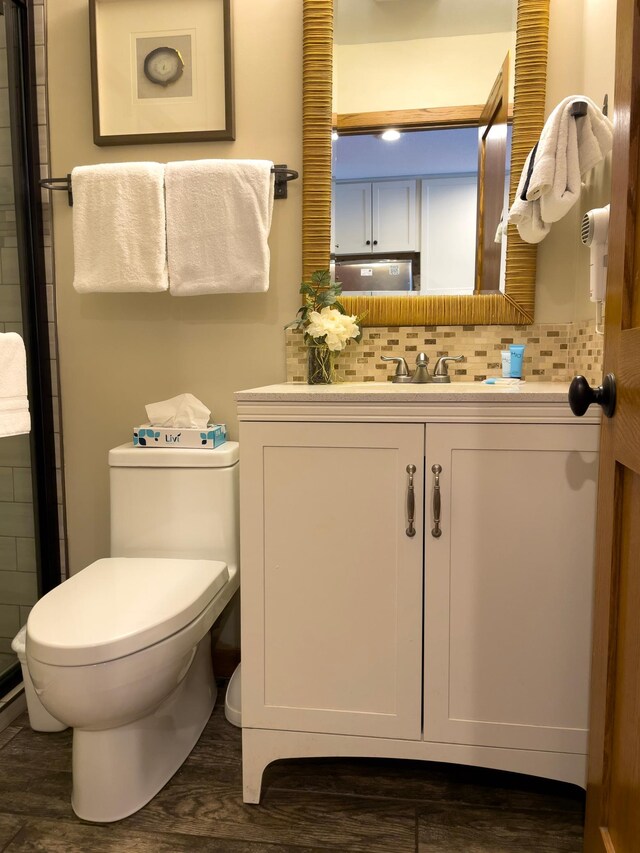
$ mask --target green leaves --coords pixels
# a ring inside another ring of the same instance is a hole
[[[311,274],[311,282],[303,282],[300,287],[300,292],[305,298],[306,303],[305,308],[309,311],[319,311],[326,307],[333,307],[340,311],[341,314],[346,314],[344,307],[338,300],[338,296],[342,293],[342,288],[340,282],[331,282],[330,270],[317,270]]]
[[[309,281],[301,283],[299,291],[304,296],[304,303],[298,311],[295,319],[284,328],[294,328],[304,333],[305,343],[310,344],[319,342],[308,335],[305,330],[309,323],[309,314],[314,311],[320,312],[324,308],[328,307],[336,310],[343,315],[347,315],[347,311],[339,298],[342,293],[341,283],[337,281],[332,282],[329,269],[313,271]],[[362,328],[360,328],[358,337],[354,339],[359,343],[362,338]],[[359,325],[361,318],[357,317],[355,322]]]

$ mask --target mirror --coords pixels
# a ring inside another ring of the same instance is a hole
[[[316,268],[328,267],[331,241],[331,142],[329,136],[333,123],[341,130],[380,129],[398,117],[397,111],[387,110],[386,122],[376,110],[333,114],[335,105],[332,82],[333,26],[334,6],[332,0],[305,0],[304,17],[303,214],[303,247],[305,277]],[[504,292],[457,293],[421,296],[362,296],[344,297],[345,307],[352,313],[365,314],[364,325],[389,325],[493,323],[527,323],[533,320],[535,281],[535,247],[521,241],[514,228],[510,227],[507,235],[506,270]],[[535,142],[543,125],[548,23],[548,0],[517,0],[517,16],[514,105],[511,168],[511,195],[527,154]],[[476,140],[481,106],[467,94],[457,98],[468,102],[453,111],[441,103],[433,106],[406,101],[401,104],[405,117],[404,127],[431,126],[475,126]],[[410,0],[376,0],[371,6],[393,8],[398,20],[416,4]],[[424,10],[438,6],[421,2],[417,6]],[[495,7],[510,7],[509,0],[499,1]],[[365,30],[361,38],[369,38]]]

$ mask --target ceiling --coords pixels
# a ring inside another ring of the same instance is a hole
[[[478,154],[478,131],[474,128],[427,131],[405,132],[396,142],[385,142],[377,135],[365,135],[343,136],[333,142],[333,163],[332,172],[335,179],[351,179],[408,176],[413,175],[477,172]]]
[[[396,142],[385,142],[377,135],[364,135],[342,136],[333,142],[332,176],[337,180],[353,180],[373,178],[476,173],[478,166],[478,131],[475,127],[437,130],[404,132]],[[507,145],[510,152],[511,129],[509,125]]]
[[[447,37],[496,32],[515,31],[517,0],[414,0],[334,0],[334,43],[339,44],[353,44],[426,38]]]

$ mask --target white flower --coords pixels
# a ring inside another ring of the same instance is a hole
[[[325,307],[320,312],[312,311],[308,316],[308,324],[305,329],[306,334],[316,339],[324,337],[324,342],[331,351],[339,351],[345,348],[349,340],[358,336],[359,328],[356,322],[356,317],[343,314],[335,308]]]

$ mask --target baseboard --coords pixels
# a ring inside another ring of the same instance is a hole
[[[215,647],[212,652],[213,669],[216,678],[230,678],[240,661],[240,649],[232,648],[221,648]]]

